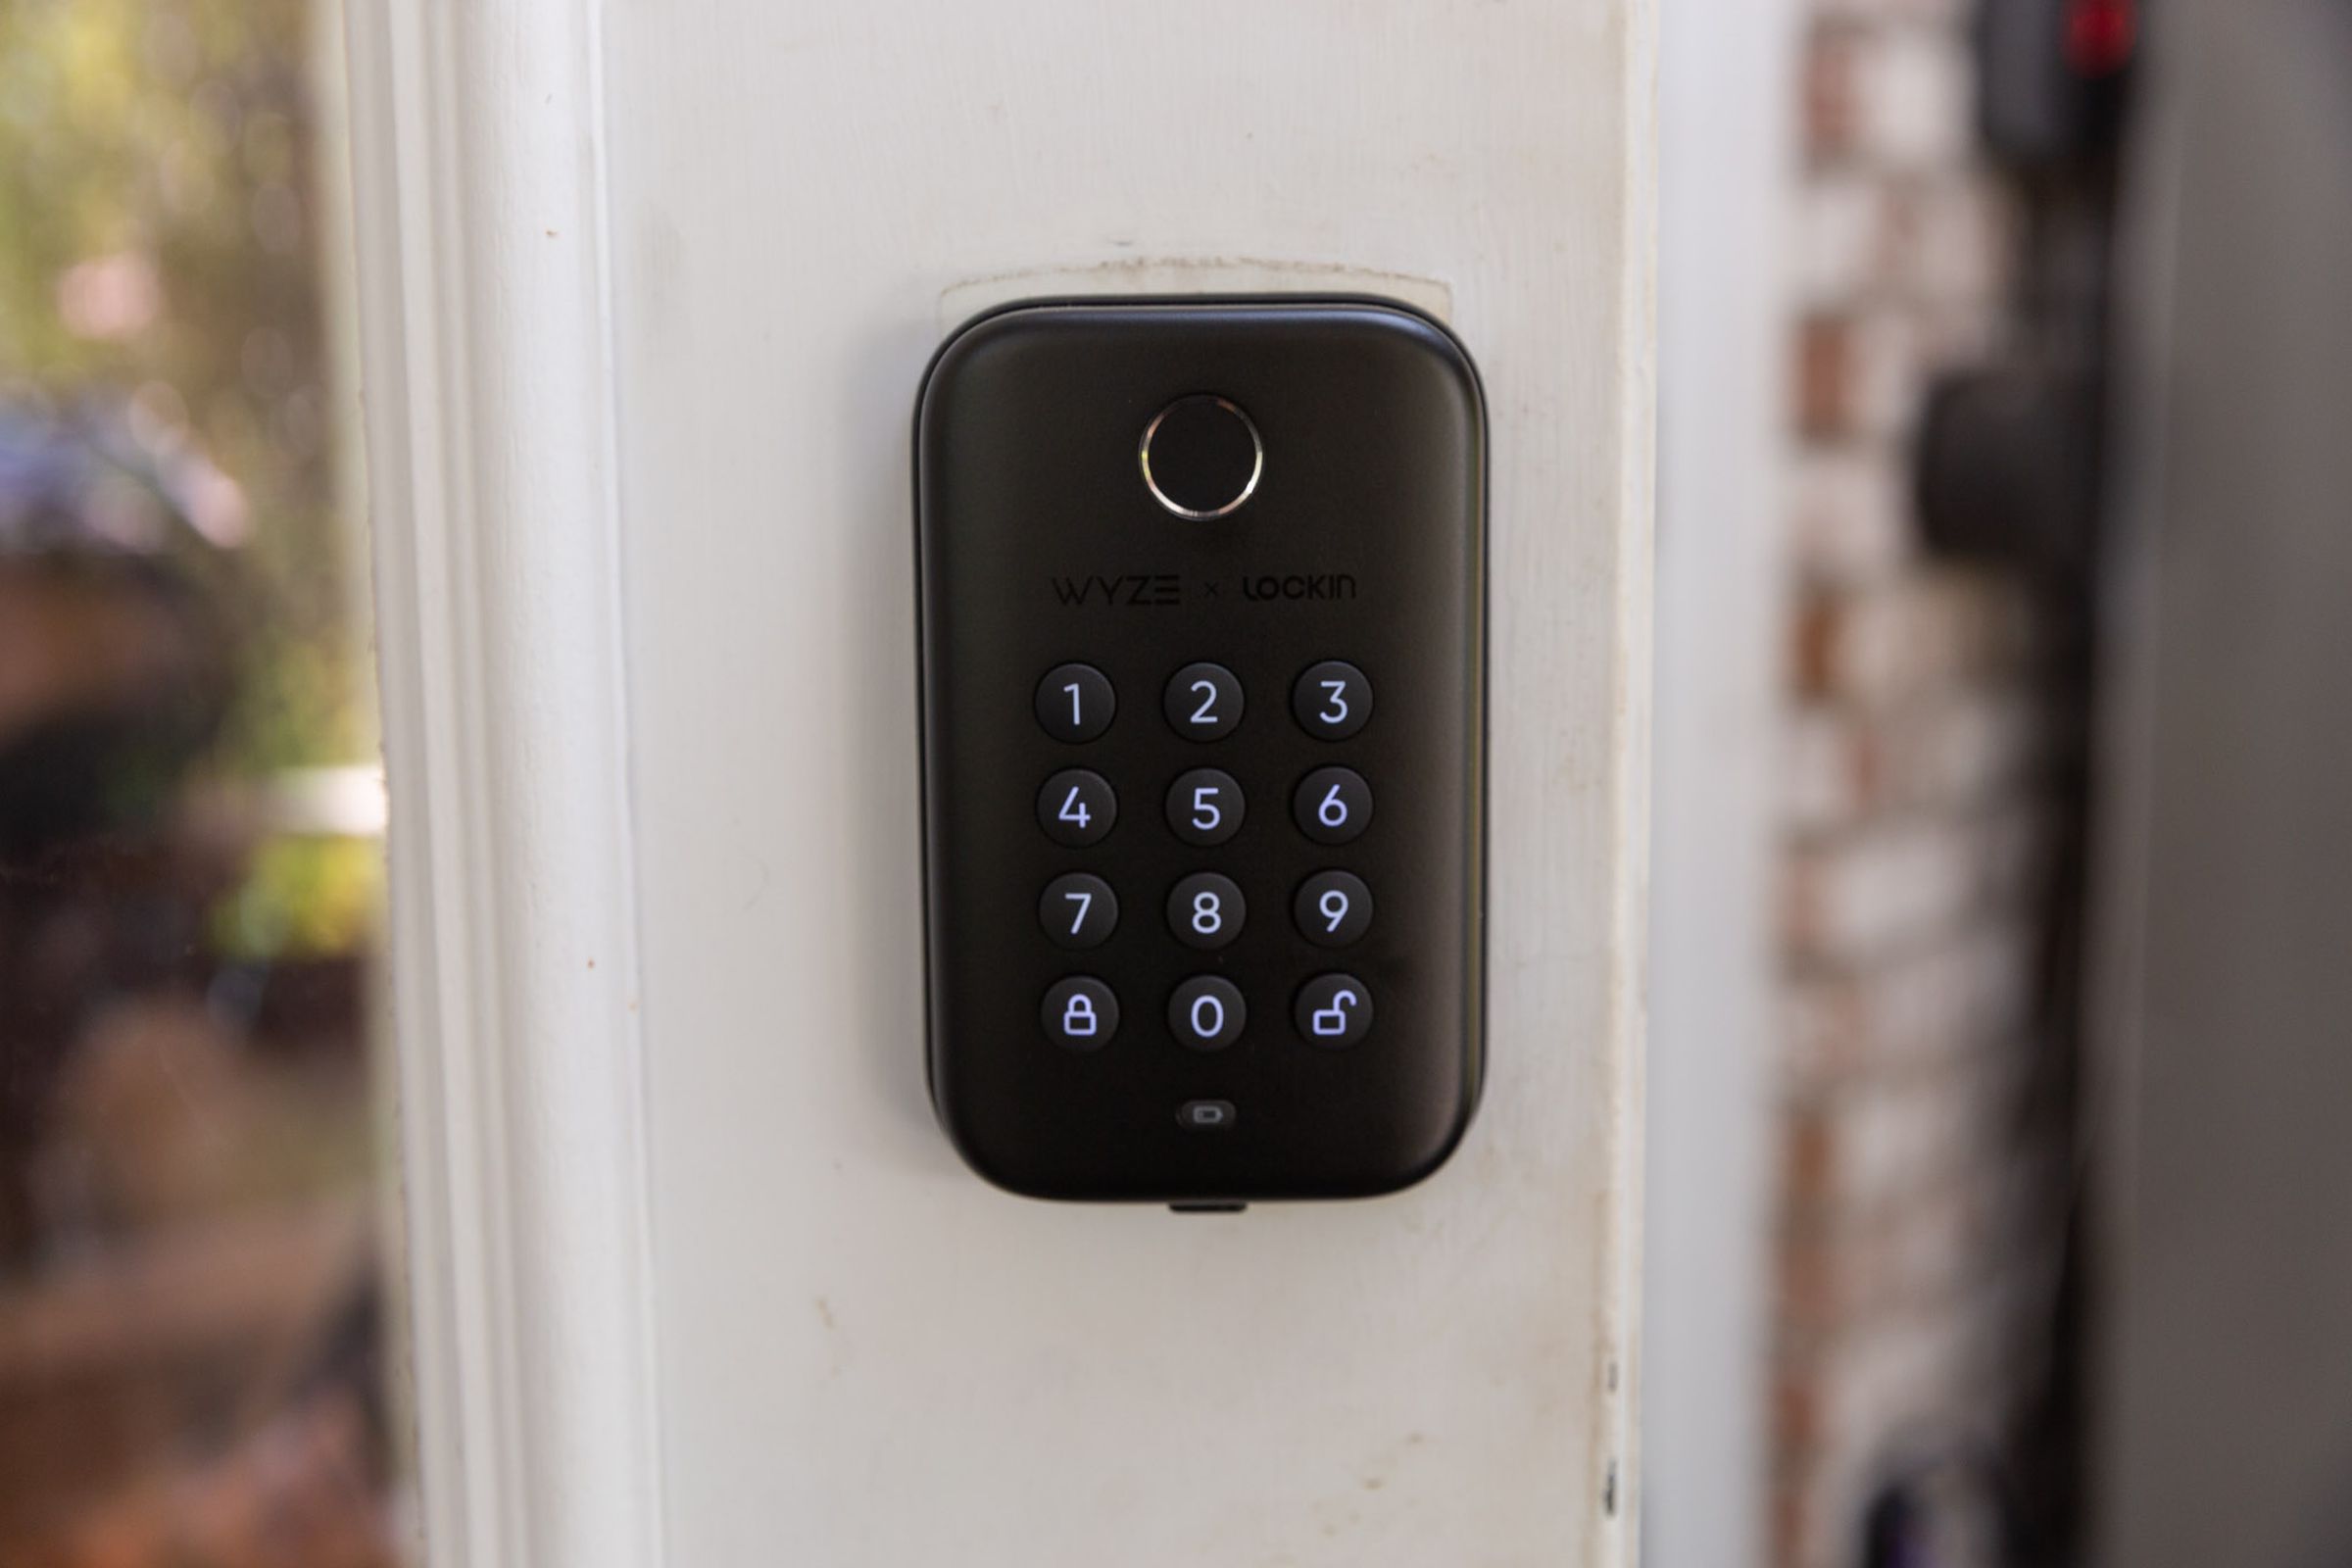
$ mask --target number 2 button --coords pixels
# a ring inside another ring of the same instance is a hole
[[[1219,769],[1201,768],[1188,771],[1179,776],[1170,790],[1166,802],[1166,818],[1171,831],[1186,844],[1200,847],[1214,846],[1229,840],[1241,827],[1245,808],[1242,789],[1231,775]]]
[[[1236,675],[1219,664],[1204,662],[1188,664],[1172,677],[1163,696],[1163,710],[1169,724],[1178,734],[1197,741],[1216,740],[1231,732],[1241,720],[1244,705],[1242,688]]]

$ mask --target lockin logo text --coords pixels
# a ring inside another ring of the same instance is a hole
[[[1110,576],[1055,577],[1049,579],[1055,597],[1064,607],[1102,606],[1177,607],[1181,602],[1181,577],[1173,572]]]
[[[1251,602],[1313,600],[1353,600],[1356,596],[1356,582],[1351,574],[1343,573],[1246,576],[1242,582],[1244,597]]]

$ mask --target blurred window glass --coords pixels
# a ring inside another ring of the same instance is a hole
[[[352,1568],[408,1561],[401,1407],[385,1378],[386,1116],[369,1027],[383,830],[349,368],[338,16],[309,0],[0,0],[0,1565],[72,1568]]]

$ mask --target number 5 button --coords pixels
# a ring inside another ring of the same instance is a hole
[[[1323,661],[1300,674],[1292,694],[1293,716],[1311,735],[1324,740],[1343,740],[1359,732],[1372,714],[1372,694],[1369,681],[1360,669],[1343,661]]]
[[[1185,844],[1203,847],[1221,844],[1233,837],[1242,824],[1245,807],[1241,786],[1231,775],[1214,767],[1189,770],[1178,777],[1168,794],[1165,808],[1168,826]]]
[[[1308,773],[1298,786],[1293,802],[1294,820],[1301,833],[1319,843],[1337,845],[1359,837],[1371,820],[1373,805],[1370,787],[1360,774],[1345,766],[1327,766]]]

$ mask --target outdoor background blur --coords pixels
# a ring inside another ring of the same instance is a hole
[[[303,0],[0,0],[0,1562],[9,1568],[253,1565],[326,1568],[392,1561],[394,1480],[378,1324],[378,1111],[365,1023],[379,895],[381,817],[350,436],[340,149],[334,135],[336,20]]]
[[[2339,0],[1772,0],[1787,15],[1786,182],[1767,193],[1785,246],[1750,273],[1784,391],[1755,544],[1773,612],[1763,866],[1761,995],[1735,1025],[1677,1034],[1681,997],[1655,999],[1653,1152],[1716,1183],[1651,1182],[1649,1556],[1661,1568],[2050,1568],[2070,1564],[2343,1568],[2352,1555],[2352,1149],[2337,1129],[2352,1090],[2352,732],[2338,686],[2352,662],[2352,7]],[[0,0],[0,1568],[358,1568],[411,1557],[386,1147],[388,1062],[369,1040],[383,827],[367,624],[337,16],[324,0]],[[1698,303],[1678,294],[1671,190],[1664,273],[1667,517],[1712,457],[1678,469],[1671,416]],[[1745,1357],[1713,1386],[1682,1390],[1687,1304],[1730,1322]],[[1668,21],[1666,178],[1742,201],[1672,155],[1681,74],[1706,49]],[[1683,1141],[1676,1117],[1737,1102],[1757,1146]],[[1718,769],[1712,714],[1679,761],[1662,685],[1660,771]]]

